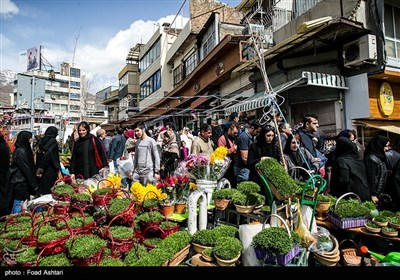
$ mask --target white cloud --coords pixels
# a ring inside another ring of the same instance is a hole
[[[0,16],[6,18],[14,16],[12,15],[16,15],[19,13],[19,9],[16,5],[16,4],[9,0],[1,0],[0,3]]]

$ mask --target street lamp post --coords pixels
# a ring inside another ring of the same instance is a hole
[[[33,74],[32,79],[31,97],[31,118],[30,129],[33,135],[34,132],[34,128],[35,114],[34,102],[35,92],[35,77]]]

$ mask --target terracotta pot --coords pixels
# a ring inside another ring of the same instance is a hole
[[[184,214],[186,211],[186,203],[178,203],[176,204],[175,205],[175,213],[180,214]]]
[[[230,204],[231,200],[227,199],[216,199],[218,198],[214,199],[214,202],[216,209],[221,210],[225,210],[228,206]]]
[[[173,215],[175,210],[175,205],[161,205],[160,207],[161,211],[165,217],[169,217]]]
[[[213,247],[205,246],[200,244],[194,243],[192,243],[194,251],[199,254],[201,254],[203,250],[208,248],[212,248]]]

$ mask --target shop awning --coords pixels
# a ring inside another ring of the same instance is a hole
[[[302,77],[282,84],[272,89],[275,95],[295,87],[308,85],[313,86],[318,86],[334,88],[341,89],[349,89],[346,85],[345,77],[340,75],[322,73],[306,71],[302,71]],[[264,107],[268,105],[269,100],[265,98],[264,93],[259,93],[249,99],[229,107],[225,109],[225,115],[228,115],[233,112],[240,112],[252,110]]]
[[[394,121],[376,120],[354,120],[354,124],[357,125],[364,125],[368,127],[374,128],[386,131],[400,135],[400,121]]]

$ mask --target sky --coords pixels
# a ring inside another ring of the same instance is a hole
[[[189,0],[83,0],[79,1],[71,0],[0,0],[0,70],[11,70],[19,73],[26,71],[26,58],[19,55],[36,46],[42,46],[42,57],[46,60],[44,69],[59,71],[62,62],[74,63],[82,72],[85,76],[93,81],[93,90],[97,91],[111,85],[118,86],[118,73],[125,65],[125,60],[130,48],[139,43],[146,43],[157,29],[159,25],[165,22],[172,23],[172,27],[181,28],[189,19]],[[222,2],[234,7],[242,1],[238,0],[223,0]]]

